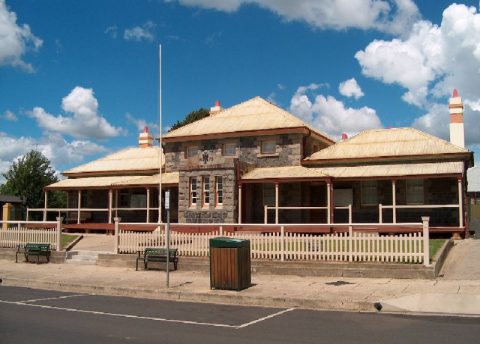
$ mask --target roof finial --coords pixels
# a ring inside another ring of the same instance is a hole
[[[455,98],[455,97],[459,97],[459,95],[457,90],[456,87],[453,91],[452,97]]]

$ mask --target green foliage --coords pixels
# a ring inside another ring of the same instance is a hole
[[[173,125],[169,131],[171,131],[177,129],[190,123],[192,123],[201,119],[209,116],[209,110],[208,110],[204,108],[199,109],[191,112],[186,116],[184,120],[180,121],[178,121]]]
[[[17,160],[13,162],[9,169],[3,176],[6,180],[5,184],[0,186],[0,193],[14,195],[22,198],[26,207],[35,208],[43,207],[44,203],[43,188],[48,185],[58,181],[55,171],[51,166],[49,160],[40,152],[32,150]],[[65,207],[66,201],[66,196],[59,192],[53,192],[49,194],[49,207]]]

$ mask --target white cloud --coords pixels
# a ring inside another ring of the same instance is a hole
[[[143,132],[145,127],[148,127],[151,133],[158,133],[159,131],[159,125],[155,123],[151,122],[147,122],[146,120],[134,117],[134,116],[129,113],[126,113],[126,117],[127,121],[133,124],[139,132]]]
[[[0,66],[7,65],[20,68],[28,72],[33,72],[34,70],[33,66],[29,63],[25,62],[22,58],[26,51],[30,49],[36,50],[40,48],[43,42],[31,32],[30,26],[26,24],[20,25],[17,24],[17,18],[16,14],[8,9],[4,0],[0,0]]]
[[[418,117],[413,121],[412,126],[436,136],[437,136],[449,141],[449,126],[450,122],[448,105],[444,104],[433,104],[425,115]],[[465,137],[466,145],[472,147],[476,145],[480,145],[480,109],[475,109],[468,105],[465,105],[464,111]]]
[[[353,78],[351,78],[339,84],[339,92],[344,96],[349,97],[353,97],[356,99],[358,99],[365,95],[364,94],[361,88],[358,84],[356,80]]]
[[[112,25],[112,26],[107,27],[104,32],[106,34],[110,36],[111,38],[116,39],[118,35],[118,27],[116,25]]]
[[[66,141],[60,134],[49,134],[37,139],[30,137],[14,137],[0,131],[0,175],[6,172],[11,165],[13,161],[17,159],[32,149],[38,150],[50,160],[53,166],[61,166],[66,164],[77,163],[84,161],[85,157],[95,154],[106,152],[106,148],[90,141],[82,140]]]
[[[156,24],[151,21],[148,21],[141,26],[136,26],[132,28],[126,29],[124,31],[124,36],[123,36],[125,40],[141,42],[139,41],[153,41],[155,37],[154,34],[154,30],[156,26]]]
[[[18,121],[18,119],[16,115],[12,112],[8,110],[4,112],[3,115],[0,115],[0,119],[1,118],[5,120],[13,122]]]
[[[356,108],[347,107],[340,101],[331,96],[318,95],[312,100],[305,92],[315,90],[316,83],[305,87],[299,87],[291,100],[290,111],[319,129],[327,133],[332,136],[339,137],[343,131],[351,135],[365,129],[378,128],[382,126],[375,110],[368,107]]]
[[[253,4],[273,12],[287,21],[300,21],[305,22],[315,28],[341,30],[351,28],[367,30],[374,29],[389,33],[400,34],[420,17],[418,9],[413,0],[298,0],[294,1],[282,0],[177,0],[182,5],[199,7],[231,13],[237,11],[242,5]],[[169,3],[174,0],[164,0]]]
[[[65,112],[73,114],[71,116],[55,115],[50,114],[40,107],[36,107],[29,113],[37,122],[40,127],[48,131],[70,135],[74,137],[82,137],[100,139],[117,136],[123,132],[121,128],[114,127],[103,117],[98,113],[98,102],[94,95],[93,90],[77,86],[62,100],[62,107]]]
[[[405,88],[406,92],[403,97],[406,102],[429,109],[432,104],[438,102],[433,98],[440,98],[451,94],[453,88],[457,88],[467,103],[480,101],[478,90],[480,86],[480,15],[474,7],[468,7],[464,5],[452,4],[443,13],[441,25],[435,25],[428,21],[418,21],[404,38],[396,38],[390,41],[380,40],[373,41],[362,51],[357,52],[355,56],[361,65],[363,74],[389,84],[397,84]]]

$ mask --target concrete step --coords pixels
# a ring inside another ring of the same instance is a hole
[[[97,263],[99,252],[91,251],[70,251],[67,255],[66,263],[68,264],[87,265],[96,265]]]

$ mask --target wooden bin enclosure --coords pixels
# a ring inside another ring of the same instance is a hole
[[[219,237],[210,239],[210,283],[211,289],[241,290],[247,288],[251,285],[251,271],[250,248],[250,241],[232,238]]]

